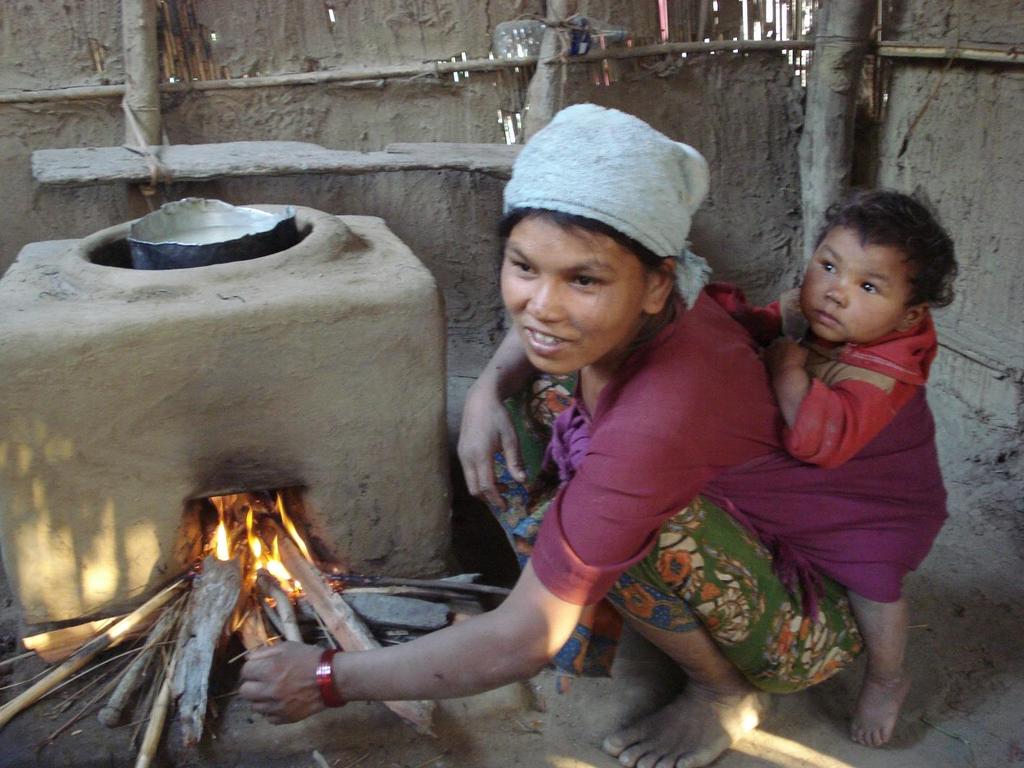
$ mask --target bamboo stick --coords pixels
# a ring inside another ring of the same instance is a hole
[[[950,59],[981,62],[1008,63],[1024,63],[1024,46],[995,46],[987,47],[969,46],[963,47],[959,46],[945,47],[926,44],[889,42],[879,42],[877,46],[876,54],[883,57],[933,59],[946,60]]]
[[[156,753],[170,707],[172,681],[178,661],[180,651],[180,647],[176,647],[166,670],[162,683],[153,703],[150,715],[136,761],[135,768],[149,768]]]
[[[479,59],[456,62],[433,62],[391,65],[373,68],[355,67],[268,76],[160,84],[161,93],[175,93],[191,91],[213,91],[286,86],[290,85],[357,84],[380,80],[417,78],[446,75],[455,72],[493,72],[537,65],[537,57]],[[813,42],[761,40],[762,41],[745,41],[677,42],[634,47],[596,50],[585,55],[555,60],[554,64],[586,64],[607,59],[622,59],[688,53],[729,52],[733,51],[747,53],[813,49]],[[0,94],[0,103],[14,103],[60,101],[120,96],[125,93],[125,85],[84,86]]]
[[[86,643],[124,617],[124,613],[116,616],[101,619],[25,637],[22,642],[25,647],[36,654],[48,663],[58,663],[65,660]],[[130,636],[136,636],[150,629],[150,622],[146,620],[138,624],[132,631]]]
[[[351,651],[371,650],[380,647],[366,626],[340,596],[333,591],[320,571],[302,555],[297,546],[288,537],[280,536],[280,558],[293,577],[301,582],[304,593],[331,633],[340,643],[343,649]],[[432,735],[433,701],[401,701],[383,703],[422,734]]]
[[[127,702],[143,674],[143,670],[147,669],[153,657],[158,651],[158,646],[173,629],[179,614],[175,607],[165,609],[147,637],[144,647],[128,666],[106,704],[98,713],[98,718],[101,723],[112,728],[120,723]]]
[[[419,587],[427,589],[438,589],[444,591],[449,591],[506,596],[512,591],[506,588],[455,580],[451,578],[445,579],[421,579],[358,575],[350,574],[341,574],[336,576],[332,575],[327,578],[347,586],[402,587]]]
[[[179,595],[186,582],[184,575],[142,605],[85,645],[53,671],[17,697],[0,708],[0,730],[16,715],[39,700],[58,685],[83,667],[99,653],[120,643],[135,626],[147,617],[153,614]]]
[[[456,62],[402,64],[376,68],[346,68],[270,76],[160,84],[160,92],[210,91],[274,87],[287,85],[360,84],[368,81],[409,78],[449,74],[456,71],[493,72],[533,66],[538,62],[536,57],[498,59],[479,59]],[[623,59],[687,53],[692,54],[719,52],[750,53],[813,50],[814,42],[802,40],[742,40],[676,42],[599,50],[558,63],[582,64],[609,59]],[[1024,64],[1024,50],[1019,46],[980,46],[948,47],[925,44],[882,42],[875,47],[879,56],[896,58],[949,59],[1006,64]],[[26,103],[83,100],[120,97],[127,91],[123,84],[95,86],[80,86],[9,93],[0,93],[0,103]]]

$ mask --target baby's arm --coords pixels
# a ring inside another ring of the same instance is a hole
[[[883,603],[870,600],[851,591],[848,596],[866,645],[868,662],[851,729],[851,735],[854,740],[868,746],[880,746],[889,740],[904,700],[910,687],[910,679],[903,667],[907,635],[908,615],[906,601],[902,598],[892,603]]]
[[[857,454],[879,434],[917,390],[915,386],[902,383],[863,369],[846,366],[840,372],[834,373],[828,383],[813,377],[792,419],[788,419],[783,436],[785,448],[794,458],[829,469],[839,466]]]
[[[784,337],[779,337],[764,351],[764,360],[782,413],[787,425],[791,428],[795,426],[800,408],[811,387],[811,379],[804,367],[808,352],[796,342]]]

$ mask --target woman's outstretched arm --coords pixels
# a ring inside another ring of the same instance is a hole
[[[527,565],[510,596],[496,609],[405,644],[369,651],[337,654],[334,658],[334,684],[340,696],[347,700],[379,700],[388,701],[449,698],[470,695],[535,675],[566,641],[577,623],[582,609],[555,596],[538,580],[531,565]],[[274,723],[300,720],[323,709],[315,671],[322,649],[298,643],[288,642],[251,652],[242,670],[240,694],[251,701],[254,710],[266,714]]]
[[[500,508],[504,508],[504,501],[498,492],[494,470],[494,453],[500,450],[504,455],[510,471],[515,479],[522,482],[526,479],[515,430],[503,404],[503,400],[526,385],[529,379],[536,371],[528,360],[517,335],[510,330],[475,383],[469,389],[463,410],[458,445],[458,454],[470,494]]]

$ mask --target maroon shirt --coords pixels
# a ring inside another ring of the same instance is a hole
[[[599,601],[623,571],[645,556],[662,524],[702,492],[760,535],[778,554],[777,566],[804,575],[815,567],[868,598],[887,602],[899,598],[901,577],[924,558],[945,516],[945,496],[935,456],[932,421],[922,396],[912,401],[860,455],[833,471],[811,467],[789,457],[780,443],[783,423],[753,338],[713,300],[702,294],[697,303],[625,362],[602,392],[589,424],[589,444],[570,481],[564,484],[543,522],[531,560],[541,582],[558,597],[580,605]]]

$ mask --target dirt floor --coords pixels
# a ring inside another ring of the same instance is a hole
[[[845,732],[862,667],[858,666],[807,692],[776,698],[764,727],[721,758],[719,768],[844,768],[990,768],[1024,765],[1024,654],[1020,653],[1024,624],[1024,587],[1012,575],[1024,569],[1024,532],[1012,513],[975,517],[956,510],[924,567],[909,580],[908,591],[913,609],[909,664],[915,683],[892,746],[875,751],[850,742]],[[556,768],[610,768],[618,763],[600,752],[599,745],[606,732],[670,699],[685,681],[636,635],[625,638],[611,679],[579,680],[569,695],[554,694],[547,673],[535,680],[548,711],[532,709],[526,687],[516,684],[485,695],[440,703],[436,739],[418,736],[380,704],[358,703],[288,726],[270,726],[229,692],[215,700],[219,710],[198,749],[186,750],[177,745],[175,724],[160,750],[157,766],[213,766],[343,768],[493,768],[509,766]],[[35,746],[68,720],[87,693],[67,711],[58,711],[62,697],[59,693],[18,717],[0,732],[0,766],[133,766],[132,726],[108,730],[90,714],[40,750]],[[19,615],[5,582],[0,583],[0,660],[18,655]],[[0,667],[0,698],[10,700],[43,666],[33,658]],[[466,536],[457,525],[457,543]]]

